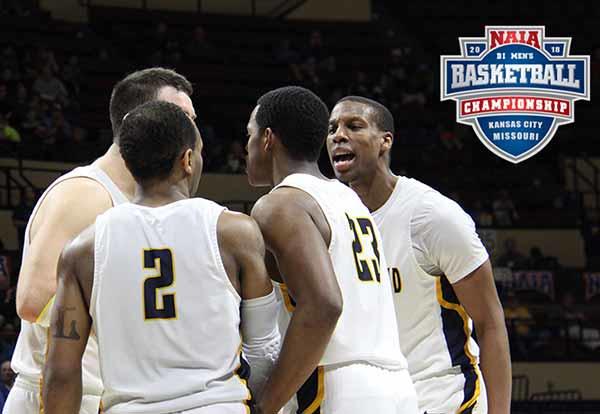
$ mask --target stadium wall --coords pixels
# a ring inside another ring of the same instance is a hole
[[[578,390],[580,391],[584,400],[600,400],[600,388],[598,385],[598,380],[600,376],[600,363],[580,362],[582,363],[555,363],[512,363],[513,376],[525,375],[529,381],[529,394],[551,391]]]

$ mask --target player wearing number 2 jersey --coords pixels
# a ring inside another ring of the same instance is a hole
[[[273,190],[257,202],[252,212],[260,227],[272,259],[269,274],[283,283],[283,303],[291,313],[279,359],[257,404],[261,413],[274,414],[291,399],[286,412],[331,414],[378,413],[387,414],[416,413],[416,397],[406,369],[406,362],[400,351],[397,332],[389,327],[395,324],[391,288],[379,234],[367,209],[353,191],[340,183],[326,179],[318,170],[317,159],[326,138],[328,111],[323,102],[310,91],[299,87],[287,87],[271,91],[260,98],[248,122],[248,174],[251,185],[273,185]]]
[[[126,202],[134,195],[135,183],[120,154],[118,132],[124,115],[135,107],[148,101],[161,100],[178,104],[193,120],[196,116],[190,97],[193,91],[191,83],[181,75],[171,70],[157,67],[144,69],[130,74],[116,84],[111,93],[110,112],[114,141],[107,152],[90,165],[77,168],[50,184],[36,205],[27,225],[22,263],[19,274],[16,295],[16,307],[21,321],[21,328],[11,363],[12,368],[18,375],[3,408],[3,414],[38,414],[41,410],[41,395],[42,373],[45,362],[47,343],[51,338],[48,331],[49,318],[57,283],[56,269],[59,256],[66,243],[95,221],[97,216],[116,205]],[[83,396],[80,414],[97,414],[102,388],[98,365],[96,339],[92,334],[83,359]]]
[[[458,205],[431,188],[415,180],[393,175],[389,167],[394,128],[392,115],[383,105],[363,97],[347,97],[338,102],[331,113],[327,143],[329,153],[337,178],[351,186],[370,209],[381,233],[394,285],[394,296],[401,347],[408,360],[409,370],[418,395],[421,412],[432,414],[461,413],[508,414],[510,403],[510,362],[507,337],[501,304],[498,298],[487,253],[475,231],[474,223]],[[479,367],[479,348],[472,335],[474,327],[481,347],[481,373]]]
[[[188,197],[198,189],[202,165],[202,141],[195,125],[178,106],[164,102],[152,102],[140,106],[127,114],[120,129],[120,151],[137,184],[136,195],[132,203],[118,206],[102,215],[63,251],[59,264],[59,279],[51,327],[52,336],[45,372],[44,409],[45,414],[77,414],[81,398],[81,357],[91,329],[97,333],[100,369],[104,386],[102,397],[103,412],[110,414],[151,414],[174,413],[201,414],[248,414],[250,394],[246,381],[249,368],[241,354],[243,336],[246,354],[258,369],[257,378],[267,377],[260,369],[268,369],[279,349],[279,335],[276,323],[278,304],[264,265],[264,243],[256,223],[247,216],[230,212],[208,200]]]

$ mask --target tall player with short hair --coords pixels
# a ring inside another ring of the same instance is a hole
[[[400,351],[397,332],[388,328],[395,323],[390,282],[379,234],[368,211],[353,191],[337,181],[326,179],[319,170],[317,160],[325,141],[329,113],[324,103],[312,92],[300,87],[285,87],[268,92],[259,99],[248,123],[248,178],[253,186],[274,186],[271,192],[258,201],[252,212],[262,231],[267,248],[272,255],[269,270],[272,277],[285,284],[280,286],[283,301],[291,316],[279,358],[257,404],[263,414],[274,414],[296,394],[293,404],[297,413],[347,414],[360,413],[417,413],[416,397],[406,369],[406,362]]]
[[[175,104],[150,101],[127,114],[120,131],[120,147],[122,155],[137,184],[134,201],[116,207],[99,216],[94,223],[64,249],[59,264],[59,281],[52,319],[52,335],[45,372],[44,403],[45,414],[77,414],[81,398],[81,357],[92,329],[97,333],[100,365],[104,387],[102,398],[103,411],[108,414],[131,413],[247,414],[250,395],[246,382],[247,366],[241,356],[242,336],[247,349],[258,358],[276,354],[280,344],[277,324],[278,302],[264,264],[264,242],[255,221],[243,214],[230,212],[212,201],[190,197],[197,191],[202,169],[202,140],[193,122]]]
[[[36,414],[40,412],[40,387],[47,343],[48,310],[56,289],[56,268],[60,253],[66,243],[94,221],[97,216],[115,205],[125,202],[134,195],[135,182],[127,170],[119,152],[119,129],[124,115],[137,106],[145,102],[156,100],[168,101],[178,105],[194,120],[196,116],[190,97],[193,91],[192,86],[186,78],[171,70],[160,68],[151,68],[132,73],[116,84],[111,94],[110,111],[114,142],[105,154],[90,165],[78,168],[60,177],[50,185],[37,203],[27,225],[22,263],[17,288],[17,311],[22,320],[21,329],[11,364],[18,376],[8,398],[3,412],[7,414],[17,413]],[[95,341],[91,339],[84,360],[84,380],[82,413],[97,413],[102,387],[99,377]]]
[[[378,102],[362,97],[350,96],[338,101],[331,113],[327,143],[328,151],[336,176],[356,192],[371,212],[382,234],[383,249],[387,256],[394,287],[394,294],[401,347],[408,360],[409,370],[417,391],[421,413],[475,413],[508,414],[510,409],[511,371],[507,333],[501,305],[496,290],[488,255],[477,234],[472,220],[455,202],[416,180],[394,175],[390,170],[390,150],[393,142],[394,122],[390,111]],[[482,354],[472,335],[474,327]]]

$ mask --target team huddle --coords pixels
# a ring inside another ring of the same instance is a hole
[[[17,309],[23,323],[11,364],[18,375],[4,408],[3,414],[162,414],[173,413],[200,414],[391,414],[510,413],[511,373],[506,328],[487,253],[475,231],[474,223],[459,205],[417,180],[392,174],[389,165],[395,125],[390,111],[378,102],[360,96],[343,97],[330,111],[317,95],[299,86],[274,89],[259,98],[248,120],[247,173],[251,186],[271,186],[271,191],[256,202],[250,216],[230,211],[211,200],[195,197],[201,179],[203,144],[191,98],[193,87],[183,76],[169,69],[153,68],[131,73],[113,87],[109,109],[115,143],[92,164],[74,169],[51,184],[37,203],[28,224],[17,291]],[[330,180],[320,172],[317,161],[325,145],[337,179]]]

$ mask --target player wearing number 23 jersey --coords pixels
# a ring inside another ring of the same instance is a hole
[[[332,414],[379,413],[384,414],[417,413],[416,396],[406,368],[406,362],[400,350],[393,308],[393,301],[385,256],[382,251],[380,235],[368,210],[353,191],[339,182],[329,180],[320,173],[316,161],[326,137],[328,110],[318,97],[304,88],[286,87],[271,91],[260,98],[248,124],[248,174],[252,185],[273,185],[272,191],[257,202],[252,212],[260,227],[273,260],[269,262],[269,274],[283,284],[279,285],[281,300],[289,319],[282,317],[281,330],[285,337],[278,362],[265,386],[258,408],[266,414],[276,413],[289,400],[284,412]]]

